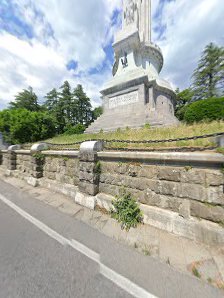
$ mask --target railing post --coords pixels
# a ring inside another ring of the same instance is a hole
[[[28,179],[28,183],[34,187],[38,185],[38,183],[37,179],[42,178],[43,176],[44,157],[41,152],[48,149],[48,145],[44,143],[40,143],[38,144],[34,144],[31,148],[31,160],[30,158],[31,164],[31,175],[33,176]]]
[[[17,156],[15,151],[20,149],[22,147],[19,145],[13,145],[9,147],[7,153],[7,173],[5,173],[9,176],[11,175],[11,171],[12,171],[16,170],[16,164]]]
[[[224,146],[224,135],[222,135],[217,137],[216,138],[216,142],[218,147],[223,148]]]
[[[97,152],[103,150],[103,142],[101,141],[88,141],[90,142],[85,142],[81,144],[80,148],[79,157],[79,189],[80,191],[89,195],[94,196],[99,192],[100,168],[100,164],[98,160],[98,156]]]

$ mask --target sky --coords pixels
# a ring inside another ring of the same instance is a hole
[[[100,92],[105,82],[112,77],[113,53],[112,43],[115,32],[119,30],[121,23],[121,14],[122,0],[0,0],[0,109],[6,108],[9,101],[13,100],[15,95],[23,89],[32,86],[41,101],[52,88],[59,88],[67,79],[73,88],[78,84],[82,84],[86,93],[91,99],[93,106],[101,105]],[[171,82],[174,88],[178,87],[182,89],[189,87],[192,72],[195,68],[204,48],[208,43],[213,42],[219,45],[224,45],[224,5],[223,0],[152,0],[152,42],[156,43],[161,47],[165,61],[161,76]]]

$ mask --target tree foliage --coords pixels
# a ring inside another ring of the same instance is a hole
[[[77,85],[75,89],[72,89],[68,81],[65,81],[58,91],[54,88],[47,93],[45,97],[45,102],[42,106],[38,104],[38,99],[32,88],[25,89],[15,96],[15,101],[11,102],[8,110],[2,111],[0,115],[0,131],[3,133],[5,140],[11,143],[15,143],[34,142],[54,136],[56,134],[61,134],[65,133],[70,134],[78,134],[83,133],[88,125],[101,114],[101,109],[97,108],[93,112],[90,100],[84,91],[82,85]]]
[[[78,124],[74,126],[66,126],[66,129],[64,134],[67,135],[82,134],[83,134],[86,128],[83,124]]]
[[[50,111],[54,118],[56,122],[57,127],[57,132],[60,134],[66,132],[68,129],[70,134],[73,127],[78,127],[77,125],[81,124],[83,127],[87,127],[91,123],[93,119],[93,115],[92,108],[90,100],[87,96],[83,89],[82,85],[78,85],[73,91],[68,81],[65,81],[61,87],[59,92],[55,89],[51,90],[46,96],[45,108]],[[84,129],[74,129],[74,131],[81,131]]]
[[[83,89],[82,85],[78,84],[74,91],[73,95],[77,102],[77,123],[87,126],[92,122],[92,108],[90,100],[87,96]]]
[[[199,61],[198,65],[194,72],[192,77],[193,81],[192,87],[194,92],[194,99],[196,100],[217,97],[224,95],[224,47],[219,47],[212,43],[210,44],[206,46]]]
[[[3,134],[4,138],[6,142],[14,144],[19,143],[25,143],[34,142],[52,137],[55,135],[55,123],[52,117],[46,112],[32,112],[26,109],[11,109],[7,110],[0,111],[0,130]]]
[[[100,117],[103,113],[103,107],[101,106],[97,107],[93,110],[93,120],[95,120]]]
[[[189,88],[185,89],[182,91],[179,90],[179,87],[176,91],[176,103],[175,114],[177,118],[181,121],[184,119],[184,114],[186,110],[187,106],[191,101],[193,97],[193,91]]]
[[[27,88],[29,89],[24,89],[22,92],[18,93],[15,97],[15,101],[11,102],[10,103],[10,108],[13,109],[26,109],[30,111],[39,111],[40,109],[40,107],[38,103],[38,99],[36,94],[33,91],[32,87]]]
[[[212,98],[199,101],[193,103],[188,106],[184,115],[184,121],[188,123],[199,122],[203,120],[205,121],[222,120],[224,119],[224,97],[220,98]]]

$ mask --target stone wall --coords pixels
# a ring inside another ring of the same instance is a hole
[[[64,156],[62,156],[46,155],[43,170],[43,177],[44,177],[51,180],[55,180],[61,183],[69,184],[78,186],[79,180],[79,160],[76,158]]]
[[[111,152],[103,151],[103,146],[101,142],[87,142],[82,144],[79,151],[37,151],[39,147],[43,150],[44,145],[34,147],[35,150],[19,150],[11,148],[7,151],[0,151],[0,167],[6,174],[25,179],[28,183],[34,186],[40,185],[69,196],[77,203],[92,209],[97,206],[109,210],[111,206],[111,200],[124,189],[132,194],[135,199],[139,202],[144,214],[144,222],[154,226],[188,238],[206,243],[224,243],[224,177],[223,172],[224,156],[215,152],[207,153],[196,152],[192,153],[158,152]]]
[[[223,192],[224,176],[219,169],[213,169],[195,168],[186,166],[184,167],[156,165],[148,165],[143,163],[121,162],[109,162],[101,161],[100,193],[101,192],[115,196],[118,195],[120,190],[124,188],[134,196],[140,203],[176,212],[180,215],[186,218],[192,216],[209,220],[214,222],[221,223],[224,219],[224,196]]]
[[[20,173],[28,176],[32,174],[32,167],[30,151],[27,151],[27,153],[19,153],[17,154],[16,165],[16,170]]]
[[[0,158],[0,164],[2,168],[6,169],[8,164],[8,155],[7,151],[1,151]]]

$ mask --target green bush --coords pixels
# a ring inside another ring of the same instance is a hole
[[[55,125],[54,121],[50,115],[46,112],[32,112],[25,109],[14,109],[12,110],[4,110],[0,112],[0,130],[3,134],[5,141],[9,143],[14,144],[30,143],[49,138],[55,136]]]
[[[143,220],[143,214],[139,207],[139,205],[136,201],[131,195],[130,193],[125,193],[127,192],[122,191],[120,196],[115,198],[117,199],[112,201],[112,204],[114,208],[111,210],[111,214],[112,218],[116,219],[120,224],[121,222],[121,227],[122,229],[126,229],[128,231],[131,227],[136,228],[138,224],[142,222]]]
[[[64,134],[67,135],[82,134],[83,134],[86,128],[85,126],[81,124],[76,124],[78,125],[72,126],[70,125],[65,128],[65,130]]]
[[[184,120],[184,116],[186,111],[188,107],[187,105],[185,106],[184,106],[180,108],[177,110],[176,109],[175,116],[179,119],[177,120],[183,121]]]
[[[184,121],[188,123],[199,122],[203,120],[208,121],[219,120],[223,120],[224,118],[224,97],[220,98],[212,98],[198,101],[189,105],[186,110],[185,114],[184,115]]]

